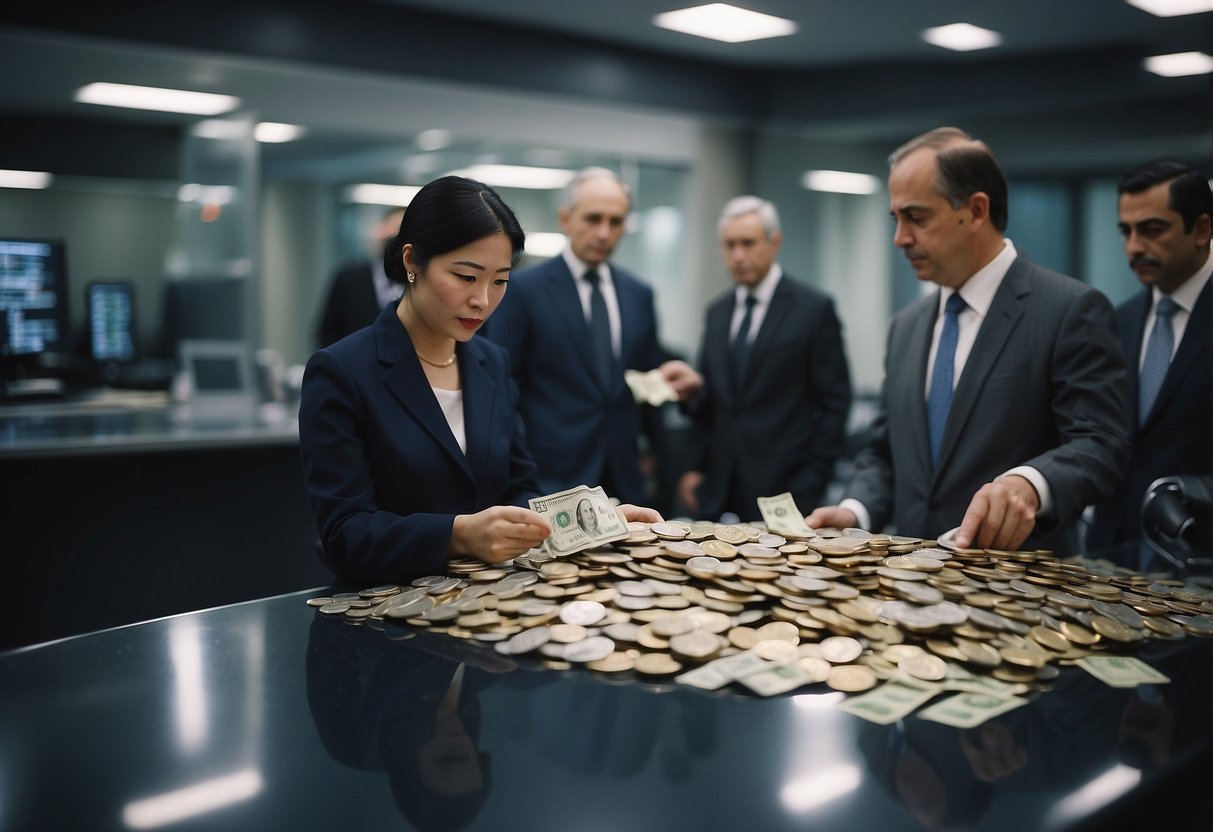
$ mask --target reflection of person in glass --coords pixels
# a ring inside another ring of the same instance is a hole
[[[576,515],[578,524],[582,530],[592,537],[597,536],[600,532],[600,528],[598,519],[591,502],[588,498],[584,498],[578,504],[576,510]]]

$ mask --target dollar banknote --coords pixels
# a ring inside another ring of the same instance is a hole
[[[1078,660],[1077,664],[1094,676],[1112,687],[1135,687],[1141,684],[1162,684],[1171,682],[1169,678],[1135,657],[1127,656],[1087,656]]]
[[[628,537],[629,533],[626,521],[612,505],[603,488],[582,485],[528,501],[531,509],[547,518],[553,530],[545,542],[546,549],[555,556],[567,555]]]
[[[921,686],[911,686],[894,679],[864,694],[846,699],[839,707],[843,710],[877,724],[890,724],[904,718],[938,694],[940,689],[936,686],[916,680]]]
[[[998,715],[1027,703],[1027,699],[1015,696],[1002,697],[984,693],[965,692],[950,697],[928,707],[918,714],[921,718],[960,728],[970,728],[975,727]]]
[[[659,406],[664,403],[677,401],[678,397],[675,391],[657,369],[644,372],[637,370],[630,369],[625,371],[625,381],[632,393],[635,400],[639,403]]]
[[[805,539],[815,537],[815,532],[804,522],[804,516],[796,505],[792,495],[788,492],[773,496],[757,498],[758,505],[768,531],[785,537]]]

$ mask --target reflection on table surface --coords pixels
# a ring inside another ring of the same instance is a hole
[[[961,731],[912,717],[889,726],[871,725],[836,708],[843,695],[817,686],[765,701],[730,687],[713,694],[669,683],[574,670],[554,671],[450,638],[388,626],[381,631],[319,616],[303,602],[313,591],[190,614],[0,654],[0,826],[7,829],[317,828],[348,824],[424,829],[1078,829],[1141,825],[1165,807],[1180,829],[1208,829],[1213,816],[1207,788],[1175,791],[1206,780],[1213,748],[1213,712],[1206,700],[1213,678],[1213,643],[1192,638],[1154,645],[1140,656],[1173,680],[1169,685],[1112,689],[1077,668],[1065,668],[1051,690],[975,729]]]

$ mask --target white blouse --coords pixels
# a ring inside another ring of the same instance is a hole
[[[466,454],[466,438],[463,407],[462,406],[462,390],[451,390],[433,387],[433,391],[460,449]]]

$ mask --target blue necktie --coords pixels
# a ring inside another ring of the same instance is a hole
[[[953,393],[955,356],[959,333],[958,315],[967,306],[958,293],[953,293],[945,304],[944,321],[936,354],[927,403],[928,426],[932,466],[936,466]]]
[[[751,346],[749,334],[752,323],[752,312],[758,300],[751,294],[747,294],[745,300],[745,311],[732,345],[732,356],[734,384],[735,390],[741,386]]]
[[[1179,308],[1175,301],[1168,297],[1163,297],[1157,303],[1155,309],[1155,323],[1148,340],[1144,360],[1140,369],[1139,402],[1139,425],[1144,423],[1149,414],[1165,378],[1173,352],[1174,340],[1171,317]]]
[[[599,274],[594,269],[586,272],[585,279],[591,286],[590,308],[591,312],[589,324],[595,363],[604,386],[610,386],[613,373],[614,359],[611,341],[610,324],[605,301],[599,286]]]

